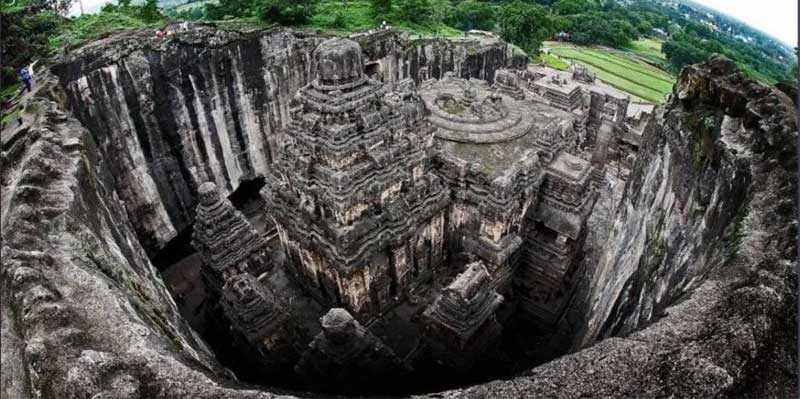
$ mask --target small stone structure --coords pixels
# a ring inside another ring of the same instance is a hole
[[[525,96],[523,91],[520,87],[519,76],[515,73],[509,70],[498,70],[495,75],[495,80],[493,88],[499,92],[517,100],[522,100]]]
[[[252,275],[248,273],[242,273],[229,278],[224,287],[221,301],[225,314],[230,320],[232,326],[244,336],[248,343],[259,352],[261,360],[269,370],[276,370],[290,366],[294,355],[292,346],[294,337],[290,317],[285,311],[285,306],[271,290],[262,284]]]
[[[502,329],[494,314],[503,301],[503,297],[496,292],[489,283],[489,274],[482,262],[478,261],[466,266],[466,270],[442,291],[424,313],[428,328],[427,334],[433,348],[434,356],[442,362],[457,368],[465,369],[470,367],[476,355],[480,354],[498,338]]]
[[[296,372],[309,381],[327,380],[329,384],[353,383],[370,384],[377,378],[388,375],[398,375],[408,371],[408,367],[386,346],[368,330],[352,317],[346,309],[334,308],[321,318],[322,331],[309,346],[295,367]]]
[[[210,283],[211,287],[219,291],[227,279],[235,275],[248,272],[257,275],[270,268],[270,262],[266,253],[266,243],[241,212],[236,209],[227,199],[221,197],[215,184],[208,182],[201,185],[198,190],[199,200],[192,238],[192,246],[199,251],[203,259],[204,273]]]
[[[595,75],[586,67],[577,63],[572,66],[573,70],[572,79],[578,81],[589,84],[593,84],[595,81]]]

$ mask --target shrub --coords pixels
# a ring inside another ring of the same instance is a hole
[[[265,0],[260,5],[260,15],[263,21],[273,22],[285,25],[297,25],[305,23],[313,14],[318,3],[318,0]]]
[[[376,18],[381,16],[385,18],[392,10],[392,4],[391,0],[369,0],[371,8],[372,13]]]
[[[457,5],[453,10],[451,20],[451,25],[461,30],[465,31],[475,29],[490,31],[494,29],[495,25],[495,16],[493,8],[487,3],[475,0],[465,0]]]
[[[413,23],[422,24],[430,21],[430,16],[433,11],[431,3],[429,0],[401,0],[398,5],[397,16],[400,20],[407,21]]]
[[[139,17],[145,22],[153,22],[158,21],[164,19],[164,16],[161,12],[158,6],[157,0],[146,0],[139,10]]]
[[[497,18],[502,37],[506,40],[517,45],[529,54],[538,54],[541,46],[541,41],[548,37],[550,33],[550,22],[546,10],[541,6],[524,2],[520,0],[515,0],[503,5],[498,12]]]

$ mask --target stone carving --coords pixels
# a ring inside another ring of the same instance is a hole
[[[595,81],[595,75],[584,66],[580,64],[574,64],[572,68],[573,68],[573,72],[572,79],[578,81],[589,84],[593,84]]]
[[[509,96],[508,93],[514,94],[512,89],[493,91],[477,82],[449,77],[443,80],[426,85],[420,94],[431,114],[428,120],[437,127],[436,137],[446,140],[469,143],[492,143],[511,140],[527,134],[534,122],[533,116],[524,112],[525,105],[521,100],[524,96],[513,95]],[[511,74],[500,74],[496,82],[509,81]],[[511,87],[501,83],[495,83],[501,87]]]
[[[388,375],[398,375],[407,372],[408,368],[393,352],[342,308],[333,308],[321,318],[322,332],[316,336],[295,367],[297,373],[310,382],[318,384],[325,380],[329,384],[370,384],[376,378]]]
[[[212,180],[233,188],[251,173],[265,174],[267,150],[254,140],[273,137],[273,131],[246,126],[219,132],[219,137],[243,135],[246,149],[232,139],[219,154],[219,163],[201,160],[200,153],[214,154],[213,145],[178,151],[166,144],[190,130],[205,135],[209,127],[182,129],[203,121],[209,109],[205,92],[217,95],[244,77],[250,86],[240,100],[233,98],[219,110],[240,109],[246,117],[254,95],[295,92],[315,68],[306,62],[311,51],[268,38],[291,38],[282,30],[266,33],[181,36],[180,53],[192,57],[207,49],[210,59],[231,61],[230,70],[213,74],[218,83],[203,82],[209,69],[183,69],[173,42],[158,44],[159,57],[143,57],[138,38],[153,32],[123,32],[124,46],[113,38],[75,50],[80,58],[51,71],[63,71],[60,84],[46,70],[39,82],[46,89],[26,99],[40,111],[25,123],[25,133],[4,141],[4,274],[3,361],[20,372],[3,379],[3,391],[18,396],[141,397],[265,397],[273,395],[229,380],[202,341],[187,328],[161,280],[145,255],[144,248],[156,249],[184,228],[198,199],[192,182]],[[517,377],[438,395],[475,397],[527,393],[544,397],[575,397],[598,390],[638,397],[657,392],[677,397],[718,397],[753,380],[769,382],[753,386],[752,397],[762,397],[795,391],[795,384],[764,370],[780,369],[780,360],[790,358],[794,341],[785,316],[797,302],[792,289],[793,205],[786,200],[794,186],[796,120],[790,98],[735,71],[734,63],[715,58],[703,65],[687,67],[670,101],[650,120],[626,194],[614,219],[613,248],[605,252],[588,288],[594,305],[585,319],[586,343],[618,333],[627,334],[655,320],[644,332],[612,340]],[[413,274],[432,264],[435,271],[447,272],[429,260],[436,255],[426,240],[444,230],[447,257],[465,251],[484,261],[489,277],[486,283],[520,308],[535,308],[493,286],[509,274],[515,282],[550,280],[551,287],[530,288],[543,313],[569,294],[569,271],[560,273],[579,245],[582,212],[586,169],[597,170],[562,154],[574,154],[568,134],[555,141],[552,161],[546,162],[538,156],[540,126],[510,142],[476,145],[422,136],[435,144],[431,169],[405,171],[419,178],[421,188],[409,198],[425,198],[425,190],[435,190],[428,172],[433,171],[451,191],[446,219],[418,227],[415,239],[387,239],[398,280],[428,282]],[[710,109],[720,113],[722,132],[709,140],[712,150],[699,166],[691,153],[697,132],[689,128]],[[318,218],[334,217],[322,189],[287,180],[269,189],[297,192],[305,212],[319,212]],[[388,108],[404,116],[391,120],[390,126],[424,125],[426,109],[415,105],[413,91],[398,94]],[[131,99],[147,97],[149,81],[182,78],[186,86],[159,91],[156,104],[185,104],[185,111],[162,106],[163,113],[133,106]],[[262,325],[255,308],[270,303],[253,290],[238,296],[233,282],[223,290],[242,313],[253,315],[241,324]],[[730,255],[730,228],[743,213],[746,217],[741,248],[749,251],[728,264],[732,272],[717,278],[710,270]],[[147,121],[189,120],[176,132],[151,126],[142,132],[120,129],[141,113]],[[545,102],[524,108],[544,120],[577,116],[580,111],[558,112]],[[391,201],[380,208],[391,224],[410,216],[403,205]],[[261,50],[270,64],[245,67],[233,53],[249,54]],[[312,146],[302,154],[311,159],[298,174],[313,177],[322,166]],[[73,115],[47,95],[67,87]],[[399,156],[383,157],[367,148],[368,165],[390,165]],[[275,105],[274,112],[256,115],[271,124],[288,109]],[[277,89],[261,87],[279,75],[293,82]],[[257,288],[249,267],[228,277],[229,282],[247,278]],[[708,384],[709,364],[713,375],[724,370],[723,384]],[[381,252],[375,252],[367,267],[382,271]],[[381,125],[375,115],[359,114],[364,126]],[[179,73],[161,75],[159,65],[177,65]],[[541,261],[525,260],[524,250],[546,255]],[[666,370],[656,382],[640,370]],[[703,342],[686,345],[686,336],[708,336]],[[585,374],[585,365],[601,362],[607,366]],[[137,152],[149,148],[165,148],[173,154]],[[173,103],[182,89],[196,94]],[[305,34],[310,49],[322,39]],[[703,224],[691,210],[707,210]],[[137,136],[155,141],[126,145]],[[278,71],[262,80],[253,75],[267,71]],[[314,126],[315,114],[298,122]],[[676,297],[688,301],[668,310]],[[699,356],[710,362],[681,362]],[[704,257],[671,256],[703,252]],[[664,351],[641,351],[656,344]],[[535,249],[537,241],[553,250]],[[395,126],[396,141],[405,133]],[[376,324],[364,321],[367,331]]]
[[[441,293],[424,312],[428,325],[428,335],[433,344],[436,353],[442,360],[460,368],[469,367],[474,359],[500,335],[501,328],[494,317],[494,313],[503,301],[503,297],[495,292],[489,282],[489,275],[484,264],[479,261],[469,264],[466,268],[453,282],[443,289]]]
[[[273,293],[258,282],[255,277],[247,273],[243,273],[229,278],[223,288],[222,303],[229,317],[251,342],[259,343],[279,326],[286,321],[286,316],[282,311],[282,306]]]
[[[356,362],[363,348],[381,342],[355,319],[374,325],[373,321],[405,324],[412,333],[406,340],[425,338],[431,354],[459,372],[469,368],[503,331],[495,313],[505,294],[543,327],[553,325],[571,294],[587,218],[596,197],[589,179],[605,171],[569,153],[577,151],[576,126],[581,130],[588,121],[565,108],[529,100],[516,73],[500,70],[491,88],[485,81],[460,79],[447,72],[443,80],[426,80],[419,90],[410,78],[385,85],[366,76],[360,46],[340,37],[321,43],[313,52],[316,68],[313,81],[300,89],[291,104],[290,121],[276,142],[280,149],[261,192],[268,214],[273,217],[292,280],[321,305],[347,309],[330,313],[323,321],[323,330],[297,365],[298,373],[311,380],[316,373],[339,375],[333,364]],[[240,273],[258,274],[241,267],[222,274],[230,280],[223,289],[223,302],[233,326],[264,354],[287,350],[280,343],[287,330],[273,329],[281,314],[276,314],[267,288]],[[440,293],[428,292],[425,300],[412,302],[406,298],[416,287],[428,286],[452,254],[464,254],[474,260]],[[238,215],[210,186],[203,185],[198,216],[221,212],[224,203],[229,214]],[[424,313],[423,321],[398,320],[390,311],[401,301]],[[412,351],[402,341],[389,340],[410,363],[426,348]],[[225,235],[221,225],[198,227],[198,238]],[[342,380],[352,380],[354,375],[341,375]],[[345,345],[348,339],[363,343]],[[268,348],[265,342],[279,342]]]
[[[520,87],[519,76],[513,72],[508,70],[498,70],[495,75],[495,81],[493,87],[496,90],[517,100],[521,100],[525,97],[524,93]]]
[[[265,250],[266,243],[243,215],[228,200],[221,197],[214,183],[208,182],[201,185],[198,190],[199,202],[192,237],[192,246],[200,252],[203,258],[203,264],[209,269],[212,280],[217,282],[214,285],[218,290],[227,278],[244,272],[258,273],[269,269],[270,263]]]
[[[363,76],[360,46],[346,39],[331,39],[321,44],[314,52],[314,59],[319,65],[316,79],[298,92],[291,114],[293,119],[281,140],[283,150],[267,180],[267,185],[262,194],[276,222],[282,242],[300,280],[312,294],[325,303],[345,307],[355,313],[377,313],[393,303],[396,294],[391,292],[392,284],[400,282],[395,291],[407,290],[404,271],[407,267],[383,256],[376,265],[376,255],[394,252],[393,243],[409,241],[427,242],[424,255],[411,248],[411,257],[429,257],[428,252],[434,252],[430,264],[413,271],[422,280],[444,257],[442,230],[431,236],[420,227],[440,224],[450,193],[438,177],[430,172],[431,130],[423,118],[424,109],[411,84],[398,85],[402,91],[390,92],[391,87]]]
[[[251,346],[259,352],[260,356],[259,361],[270,371],[282,372],[291,365],[292,360],[296,355],[291,346],[295,337],[289,315],[284,312],[284,305],[271,290],[264,286],[252,275],[248,273],[242,273],[229,278],[223,287],[221,303],[224,311],[231,323],[232,328],[240,332]]]

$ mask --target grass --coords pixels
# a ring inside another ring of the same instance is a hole
[[[672,89],[675,78],[669,74],[653,66],[626,56],[614,50],[608,49],[579,47],[573,46],[563,46],[559,43],[550,49],[551,54],[578,62],[587,66],[600,79],[612,86],[646,100],[656,102],[662,102],[664,98]]]
[[[554,69],[562,71],[566,71],[570,69],[570,67],[568,63],[550,54],[542,53],[540,57],[542,62]]]
[[[18,93],[21,88],[21,83],[17,82],[1,89],[0,90],[0,100],[4,100],[4,99],[13,97]]]
[[[666,62],[666,57],[661,50],[663,42],[659,40],[650,38],[643,38],[632,42],[627,48],[629,50],[635,54],[649,60],[653,60],[661,62]]]
[[[385,20],[393,27],[409,31],[421,36],[442,36],[447,37],[464,35],[461,31],[443,24],[436,25],[432,24],[419,24],[396,20],[393,15],[373,16],[369,2],[365,0],[348,1],[346,8],[342,0],[329,0],[320,2],[314,14],[304,27],[316,29],[332,33],[351,32],[375,27]]]
[[[117,31],[159,26],[164,23],[163,21],[155,22],[150,24],[146,23],[141,20],[119,12],[101,12],[96,14],[89,14],[78,17],[63,25],[58,34],[50,37],[48,44],[51,50],[56,50],[75,46],[97,38],[105,34]]]
[[[311,18],[307,27],[329,30],[347,31],[367,29],[375,26],[375,19],[372,15],[369,2],[367,1],[348,1],[348,6],[345,8],[342,1],[324,1],[318,5],[315,13]]]

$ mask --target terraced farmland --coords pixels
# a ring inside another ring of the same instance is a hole
[[[663,102],[666,94],[670,92],[675,81],[674,77],[658,68],[611,50],[568,46],[550,48],[550,53],[564,59],[572,60],[585,65],[600,79],[610,85],[643,99],[655,102]]]

